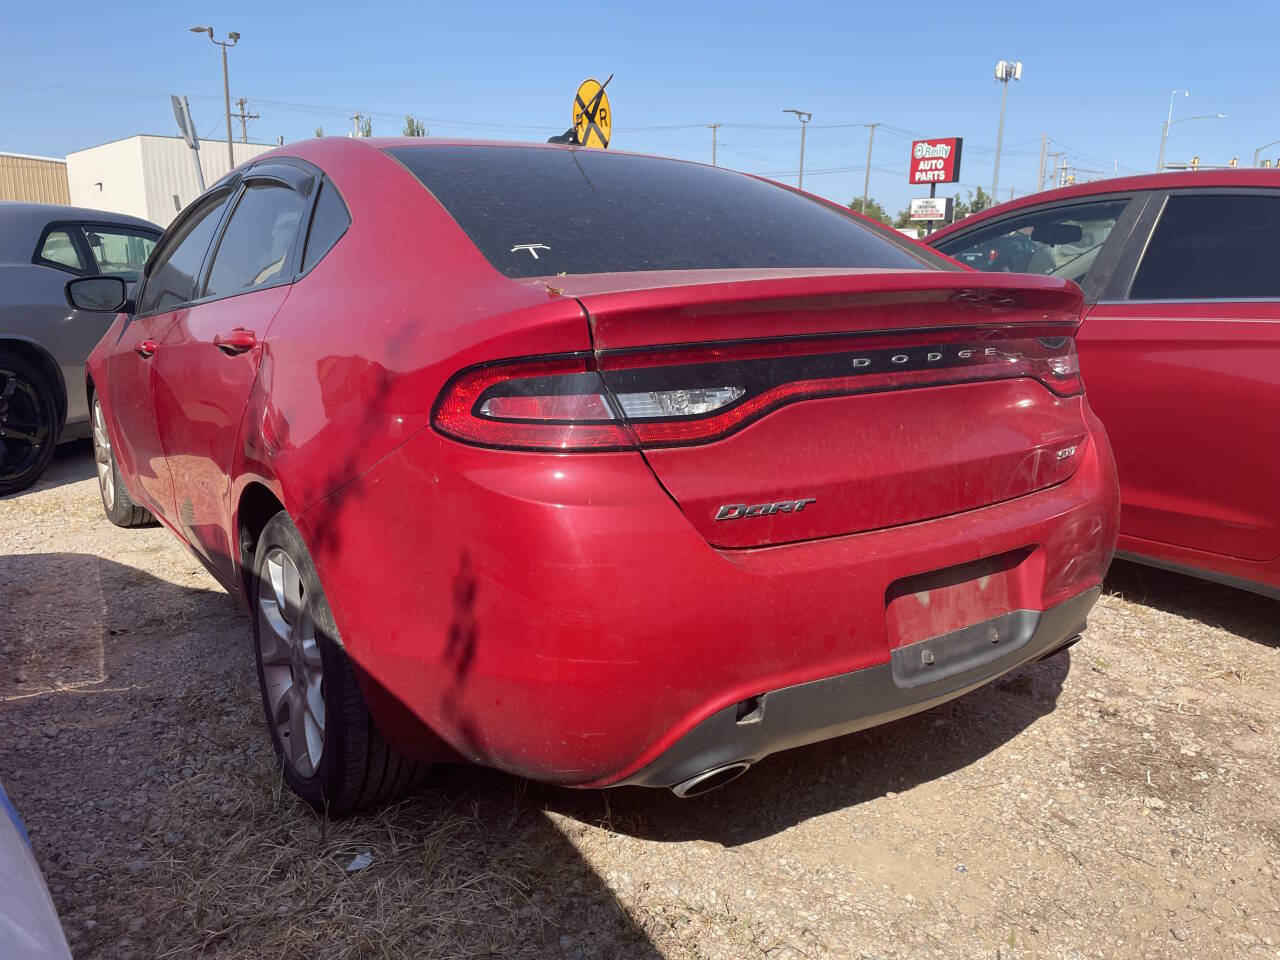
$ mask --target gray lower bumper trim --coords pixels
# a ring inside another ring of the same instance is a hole
[[[847,734],[918,712],[962,695],[1027,662],[1052,652],[1080,633],[1101,590],[1096,587],[1046,611],[1020,610],[950,634],[896,649],[890,662],[849,673],[767,692],[760,697],[760,708],[739,723],[737,704],[724,708],[700,723],[651,764],[617,785],[672,786],[708,769],[740,760],[756,761],[772,753]]]

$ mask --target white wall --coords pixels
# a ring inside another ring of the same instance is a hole
[[[147,213],[142,216],[165,227],[184,208],[199,195],[191,151],[180,138],[143,136],[141,146],[142,166]],[[225,140],[202,140],[200,144],[199,158],[206,185],[210,186],[230,171]],[[233,142],[234,157],[237,166],[275,147],[267,145]],[[178,196],[179,208],[175,208],[174,194]]]
[[[191,152],[181,138],[141,135],[67,154],[68,182],[72,204],[142,217],[165,227],[172,221],[179,211],[199,195]],[[201,140],[199,155],[206,185],[211,185],[230,170],[225,140]],[[236,165],[275,148],[270,145],[233,142]]]
[[[67,155],[67,173],[71,205],[146,217],[146,200],[141,175],[141,138],[131,137]]]

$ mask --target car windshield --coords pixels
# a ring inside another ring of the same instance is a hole
[[[834,208],[766,181],[699,164],[586,149],[470,146],[405,146],[386,149],[429,189],[497,270],[512,278],[588,273],[733,268],[858,268],[903,269],[943,268],[945,262],[880,233]]]

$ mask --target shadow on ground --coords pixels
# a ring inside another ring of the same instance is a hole
[[[771,756],[722,789],[684,801],[663,790],[629,787],[608,791],[607,802],[601,793],[544,788],[547,807],[585,822],[607,821],[612,830],[659,841],[708,840],[731,847],[778,833],[814,817],[861,804],[893,792],[901,792],[961,770],[1017,736],[1032,723],[1053,710],[1070,666],[1070,654],[1065,652],[1042,662],[1017,670],[987,686],[934,709],[883,726]]]
[[[1280,647],[1280,602],[1251,592],[1176,573],[1116,559],[1106,579],[1106,589],[1133,601],[1212,627],[1224,629],[1239,636],[1270,647]]]
[[[95,477],[96,472],[92,441],[88,439],[81,439],[59,444],[48,467],[35,484],[24,490],[0,498],[0,500],[10,499]]]
[[[0,664],[0,778],[32,829],[33,841],[77,958],[180,956],[252,956],[348,958],[371,956],[576,956],[656,960],[660,954],[532,796],[523,780],[472,770],[447,771],[433,786],[398,806],[350,820],[326,823],[283,790],[273,762],[253,665],[249,624],[235,601],[220,591],[181,586],[129,566],[82,553],[0,556],[0,592],[8,605]],[[346,865],[364,849],[374,857],[368,869],[348,875]]]

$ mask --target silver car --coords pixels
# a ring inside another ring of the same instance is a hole
[[[0,889],[5,892],[0,898],[0,956],[8,960],[71,960],[71,956],[59,919],[21,821],[0,784]]]
[[[69,309],[64,292],[66,281],[82,276],[117,276],[135,282],[162,231],[156,225],[136,217],[75,207],[8,202],[0,202],[0,497],[31,485],[49,464],[56,442],[90,435],[89,412],[86,401],[84,371],[85,359],[113,320],[111,315]]]

